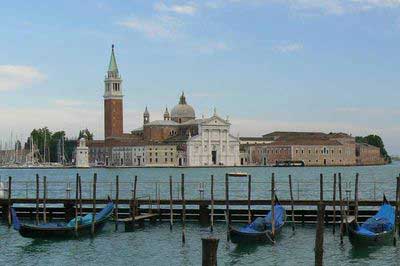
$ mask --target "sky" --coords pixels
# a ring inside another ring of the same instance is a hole
[[[2,1],[0,12],[0,139],[3,143],[12,138],[25,138],[33,128],[48,126],[52,131],[65,130],[68,136],[77,136],[79,129],[88,128],[94,132],[96,139],[103,139],[103,105],[104,79],[109,61],[112,43],[114,44],[118,66],[123,79],[125,133],[142,125],[142,112],[147,105],[153,120],[161,119],[166,106],[170,109],[178,102],[180,93],[184,90],[188,101],[195,109],[198,117],[211,115],[215,107],[221,117],[229,117],[234,135],[257,136],[276,130],[341,132],[357,135],[377,134],[382,137],[390,154],[400,154],[400,68],[400,0],[237,0],[193,1],[107,0],[31,1]]]

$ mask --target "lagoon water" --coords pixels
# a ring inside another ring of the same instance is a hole
[[[93,239],[89,237],[76,240],[56,241],[40,241],[23,238],[16,232],[4,224],[0,224],[0,265],[188,265],[201,265],[201,237],[209,235],[209,229],[192,222],[187,225],[187,244],[181,245],[181,227],[178,221],[171,232],[167,223],[150,224],[134,232],[125,233],[122,225],[117,233],[112,223],[107,224],[102,233]],[[204,198],[208,198],[210,175],[214,174],[217,182],[216,191],[216,198],[224,199],[224,176],[226,172],[238,171],[247,172],[253,176],[253,198],[265,198],[269,197],[270,176],[274,172],[277,180],[278,194],[281,198],[288,198],[288,174],[293,176],[295,198],[306,199],[317,199],[319,195],[319,174],[324,173],[325,198],[330,198],[332,190],[332,177],[334,173],[342,172],[344,186],[349,196],[354,187],[354,178],[356,173],[360,173],[360,199],[381,199],[382,193],[386,193],[390,199],[394,199],[395,178],[400,172],[400,163],[384,166],[356,167],[300,168],[207,168],[187,169],[172,168],[102,169],[78,170],[87,186],[87,196],[89,196],[90,181],[94,173],[98,174],[99,196],[103,197],[116,192],[113,188],[116,174],[120,176],[121,188],[121,197],[130,197],[132,177],[137,174],[139,178],[139,196],[155,196],[155,188],[158,184],[162,198],[167,198],[169,193],[168,176],[174,176],[174,197],[178,197],[180,174],[184,173],[187,198],[198,198],[204,196],[199,193],[199,186],[205,186]],[[314,265],[314,254],[315,226],[298,226],[294,235],[289,225],[285,227],[276,245],[261,245],[239,246],[226,242],[224,223],[216,224],[214,235],[220,238],[218,253],[218,265]],[[400,265],[400,247],[389,246],[366,249],[354,249],[346,238],[344,245],[340,245],[339,234],[333,235],[331,226],[325,229],[324,259],[325,265]],[[49,184],[49,197],[66,197],[66,182],[70,182],[73,189],[73,182],[77,169],[0,169],[0,175],[3,183],[8,175],[13,177],[14,196],[23,197],[34,197],[34,175],[47,176]],[[246,198],[247,180],[231,178],[231,198]]]

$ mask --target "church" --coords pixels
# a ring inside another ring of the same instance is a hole
[[[88,142],[89,150],[89,160],[92,165],[119,166],[235,166],[240,164],[239,138],[230,135],[230,121],[219,117],[215,109],[213,115],[208,118],[197,118],[194,108],[188,104],[185,94],[181,94],[178,104],[171,109],[166,108],[162,120],[151,120],[149,109],[145,107],[142,126],[127,133],[123,133],[123,92],[122,79],[119,72],[115,55],[114,46],[112,46],[111,57],[107,73],[104,81],[105,85],[104,94],[104,140],[95,140]]]

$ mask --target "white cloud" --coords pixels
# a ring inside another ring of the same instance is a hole
[[[38,69],[30,66],[12,65],[0,65],[0,91],[10,91],[23,88],[30,87],[35,83],[45,80],[45,75],[41,73]]]
[[[143,18],[135,17],[128,19],[122,21],[117,23],[118,25],[132,29],[138,32],[142,33],[151,38],[176,38],[179,34],[179,29],[181,28],[181,24],[178,20],[173,17],[169,16],[156,16],[151,18]]]
[[[304,14],[311,15],[315,14],[334,15],[340,15],[348,13],[367,12],[379,8],[400,8],[400,0],[220,0],[216,0],[217,5],[212,2],[206,2],[205,7],[218,8],[226,6],[228,4],[250,4],[254,5],[271,4],[280,4],[288,6],[291,9]]]
[[[284,43],[286,44],[281,44],[274,47],[274,50],[283,53],[292,53],[297,52],[303,49],[304,48],[302,44],[300,43]]]
[[[178,5],[174,5],[168,6],[162,2],[161,2],[154,4],[154,9],[159,12],[170,12],[178,14],[190,15],[194,15],[196,13],[197,9],[197,8],[195,5],[190,3],[186,4]]]
[[[290,1],[288,2],[293,2],[292,7],[294,8],[306,10],[319,10],[324,13],[329,14],[339,15],[342,14],[346,12],[345,6],[342,5],[341,1],[331,0],[296,0],[294,1]]]

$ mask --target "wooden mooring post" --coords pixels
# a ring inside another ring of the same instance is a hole
[[[291,206],[291,218],[292,230],[294,233],[295,229],[295,225],[294,208],[294,201],[293,197],[292,182],[292,177],[293,176],[289,175],[289,188],[290,192]]]
[[[119,230],[118,229],[118,223],[119,215],[118,211],[119,201],[119,175],[116,175],[116,184],[115,201],[115,231]]]
[[[82,202],[82,186],[81,177],[80,174],[78,179],[79,183],[78,185],[79,187],[79,215],[82,216],[83,216],[82,207],[83,209]]]
[[[271,217],[271,228],[272,240],[274,243],[275,239],[275,175],[276,174],[272,173],[271,180]]]
[[[186,240],[185,234],[186,228],[185,222],[186,218],[186,211],[185,194],[185,178],[184,174],[181,174],[181,188],[182,206],[182,243],[184,244]]]
[[[323,183],[323,175],[321,172],[320,177],[320,202],[323,202],[324,198]]]
[[[7,215],[8,219],[8,225],[11,226],[12,224],[11,208],[12,208],[11,198],[12,196],[12,178],[13,177],[9,176],[8,181],[8,205],[7,209],[8,213]]]
[[[336,181],[337,176],[335,172],[333,178],[334,179],[333,182],[333,225],[332,230],[333,234],[335,234],[336,226],[336,183],[337,179]]]
[[[77,236],[78,228],[78,210],[79,192],[79,174],[76,174],[75,194],[75,209],[75,236]]]
[[[343,243],[343,235],[344,231],[343,224],[344,215],[343,210],[343,206],[342,189],[342,182],[341,173],[338,174],[338,179],[339,185],[338,183],[339,197],[340,215],[340,241],[342,245]]]
[[[211,196],[210,194],[211,200],[211,210],[210,217],[211,215],[210,220],[211,220],[210,227],[210,231],[213,232],[214,222],[214,175],[211,175],[211,192],[210,190]]]
[[[226,173],[225,178],[225,202],[226,207],[225,216],[227,228],[227,240],[229,243],[230,239],[230,233],[229,235],[230,227],[230,222],[229,205],[229,175],[230,174]]]
[[[46,208],[47,194],[47,177],[45,176],[43,176],[43,219],[44,223],[47,223],[47,212]]]
[[[248,175],[248,201],[247,205],[248,209],[248,224],[252,223],[251,222],[251,175]]]
[[[39,176],[40,175],[36,174],[36,214],[35,216],[36,224],[39,224],[39,191],[40,187],[39,184]]]
[[[131,230],[135,230],[135,226],[137,202],[136,203],[137,193],[137,180],[138,178],[135,174],[134,178],[133,189],[131,202],[130,207],[130,219],[131,217],[130,226],[129,223],[125,223],[125,230],[127,231]],[[129,225],[129,228],[126,227]]]
[[[354,213],[355,221],[357,224],[358,220],[358,193],[359,177],[359,173],[356,173],[355,184],[355,200]]]
[[[170,230],[172,231],[174,215],[173,210],[173,189],[172,176],[169,176],[169,192],[170,200],[169,198],[170,215]]]
[[[93,177],[93,196],[92,194],[93,202],[92,216],[91,231],[91,235],[94,236],[95,230],[95,225],[96,207],[96,188],[97,178],[97,174],[95,173]]]
[[[323,202],[318,203],[318,210],[317,227],[316,231],[315,248],[314,247],[315,255],[315,265],[318,266],[322,266],[323,264],[323,253],[324,233],[324,226],[325,206]]]
[[[161,189],[160,184],[157,183],[158,188],[157,191],[158,191],[157,196],[157,209],[158,219],[160,223],[161,221],[161,203],[160,205],[161,197],[160,199],[161,195]]]
[[[398,184],[397,188],[398,192],[398,198],[396,206],[397,208],[397,216],[398,218],[396,226],[397,226],[397,232],[399,237],[400,235],[400,205],[399,207],[400,203],[400,173],[398,177],[397,176]]]
[[[202,238],[202,266],[217,266],[217,254],[219,239],[212,237],[205,237],[207,238]]]
[[[397,239],[399,232],[399,210],[400,186],[400,176],[397,176],[396,179],[396,193],[395,210],[395,233],[393,239],[393,243],[395,247],[397,243]]]

